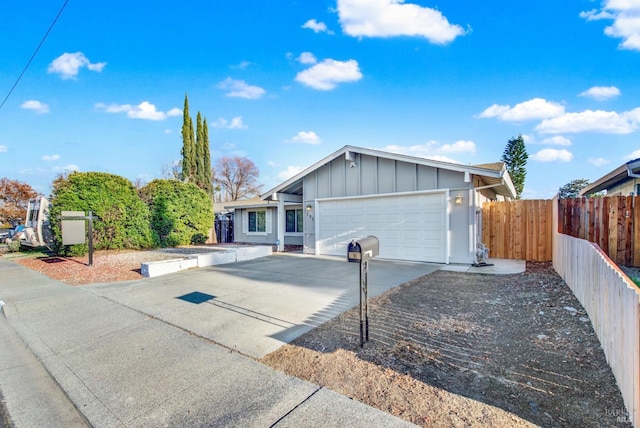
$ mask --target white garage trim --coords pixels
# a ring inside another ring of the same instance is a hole
[[[429,191],[392,193],[350,197],[317,199],[315,203],[316,220],[315,225],[315,254],[346,256],[346,248],[351,240],[373,235],[380,239],[380,258],[443,263],[449,263],[450,242],[449,225],[449,189],[441,189]]]

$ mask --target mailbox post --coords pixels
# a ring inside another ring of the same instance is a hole
[[[373,258],[379,255],[379,239],[373,236],[369,236],[357,241],[353,240],[348,246],[348,262],[359,263],[359,284],[360,306],[360,346],[363,347],[364,343],[369,340],[368,303],[368,271],[369,261]]]

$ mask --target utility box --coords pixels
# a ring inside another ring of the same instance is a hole
[[[379,255],[379,240],[374,236],[368,236],[357,241],[353,240],[348,246],[348,261],[355,263],[364,263]]]

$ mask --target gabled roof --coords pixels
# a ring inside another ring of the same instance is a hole
[[[640,177],[640,158],[630,161],[620,166],[587,186],[580,191],[579,195],[582,196],[603,191],[631,177]]]
[[[356,153],[431,167],[472,174],[479,177],[486,186],[495,186],[496,193],[514,198],[516,194],[515,189],[503,162],[473,166],[446,162],[371,149],[347,145],[297,174],[284,182],[261,195],[261,199],[268,199],[277,193],[302,194],[303,178],[307,175],[336,159],[349,153]]]

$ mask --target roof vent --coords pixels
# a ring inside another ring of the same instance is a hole
[[[345,160],[351,162],[355,162],[356,158],[355,153],[350,151],[346,151],[345,154]]]

